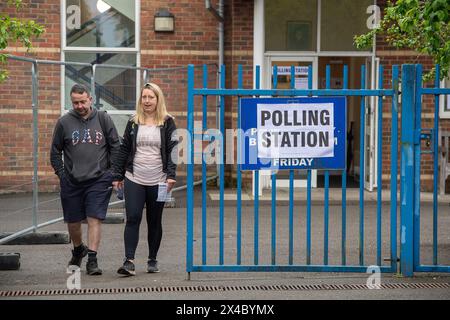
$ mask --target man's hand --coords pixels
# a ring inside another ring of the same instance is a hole
[[[169,193],[172,189],[174,186],[176,182],[177,181],[172,179],[168,179],[166,180],[167,186],[167,193]]]

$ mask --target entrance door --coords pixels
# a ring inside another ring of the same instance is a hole
[[[360,153],[361,139],[364,139],[364,185],[366,189],[371,190],[376,186],[376,133],[376,110],[377,100],[370,97],[365,97],[364,120],[364,124],[363,133],[360,137],[361,118],[360,98],[355,96],[347,96],[347,171],[347,187],[358,187],[360,179]],[[367,88],[374,88],[376,81],[371,77],[374,73],[371,62],[373,57],[347,56],[320,56],[318,59],[318,89],[326,89],[326,67],[330,66],[330,89],[342,89],[344,85],[343,72],[344,66],[348,66],[348,74],[347,85],[349,89],[357,89],[361,88],[361,66],[365,65],[365,83]],[[329,173],[331,178],[330,184],[334,186],[341,186],[341,172],[331,170]],[[318,181],[320,187],[322,179],[321,175],[323,171],[319,171]]]
[[[266,74],[266,88],[273,88],[273,67],[277,65],[277,89],[291,89],[291,75],[290,66],[305,67],[307,68],[296,68],[295,75],[295,89],[308,89],[308,76],[307,67],[312,66],[313,73],[312,80],[313,89],[317,89],[317,57],[299,57],[285,56],[279,57],[272,56],[268,58],[267,64],[268,68]],[[295,173],[294,187],[307,187],[307,170],[300,170]],[[277,175],[277,187],[289,187],[289,170],[280,170]],[[261,171],[263,177],[263,187],[270,187],[270,171]],[[311,187],[317,187],[317,170],[311,170]]]

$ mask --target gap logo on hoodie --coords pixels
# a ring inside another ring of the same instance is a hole
[[[78,144],[79,143],[88,143],[92,144],[99,145],[103,139],[103,134],[101,131],[93,130],[94,131],[91,135],[91,129],[85,129],[81,130],[74,130],[71,135],[72,139],[72,145],[74,146]]]

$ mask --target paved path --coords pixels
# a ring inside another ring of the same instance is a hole
[[[421,288],[403,288],[389,287],[379,290],[371,290],[354,285],[365,285],[369,275],[353,273],[257,273],[192,273],[189,282],[185,271],[186,255],[186,224],[185,193],[176,194],[177,208],[165,208],[163,223],[164,227],[163,238],[158,258],[162,273],[148,275],[145,271],[147,251],[146,238],[147,229],[143,220],[136,258],[137,276],[124,279],[115,272],[123,260],[123,234],[124,224],[109,224],[103,226],[103,236],[98,260],[105,273],[101,277],[92,277],[85,275],[83,262],[81,277],[82,294],[76,295],[66,293],[68,275],[66,271],[66,264],[70,256],[70,245],[0,245],[0,252],[19,252],[21,256],[21,268],[16,271],[0,271],[0,299],[16,299],[3,296],[7,292],[38,293],[32,299],[190,299],[198,300],[219,299],[293,299],[450,299],[449,287]],[[30,210],[13,213],[32,204],[30,194],[0,196],[0,231],[15,231],[31,225]],[[216,264],[218,260],[219,209],[212,190],[208,199],[208,232],[207,241],[208,263]],[[358,265],[359,217],[359,204],[354,203],[347,206],[347,265]],[[376,202],[365,200],[365,264],[374,264],[376,260]],[[236,264],[236,202],[227,200],[225,214],[225,264]],[[303,201],[297,197],[294,218],[294,264],[305,264],[305,206]],[[323,205],[318,200],[312,207],[312,263],[320,264],[323,260]],[[245,201],[242,205],[242,222],[243,264],[253,262],[253,201]],[[330,223],[329,264],[340,264],[341,208],[338,203],[330,205]],[[448,203],[442,202],[439,206],[439,262],[450,264],[450,217]],[[288,264],[287,201],[279,201],[277,212],[277,263]],[[260,264],[270,264],[270,202],[263,200],[260,213]],[[390,274],[381,274],[381,284],[415,283],[450,284],[450,274],[419,274],[409,279]],[[425,203],[422,207],[422,260],[428,263],[431,259],[431,207],[431,203]],[[40,201],[39,222],[61,216],[60,206],[57,194],[41,194]],[[196,189],[195,208],[195,262],[201,264],[201,189]],[[382,258],[389,257],[389,204],[383,204],[383,233]],[[62,223],[56,223],[40,231],[66,231],[66,226]],[[342,285],[341,289],[312,288],[308,285]],[[276,285],[293,285],[298,287],[279,289]],[[113,212],[124,211],[120,205],[109,210]],[[94,288],[106,290],[96,293],[87,291]],[[55,290],[46,293],[38,290]],[[22,294],[16,298],[26,299]],[[123,288],[130,288],[126,293]]]

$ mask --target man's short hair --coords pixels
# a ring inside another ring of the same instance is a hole
[[[71,96],[72,94],[73,93],[82,94],[86,92],[89,98],[90,96],[90,92],[88,88],[84,85],[83,84],[79,84],[77,83],[72,86],[70,93]]]

